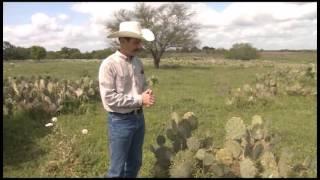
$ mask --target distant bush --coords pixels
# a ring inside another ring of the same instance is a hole
[[[235,43],[230,50],[225,53],[225,57],[231,59],[235,59],[246,60],[255,59],[259,57],[258,50],[255,48],[250,45],[252,44],[246,43]]]
[[[32,59],[40,61],[40,59],[42,59],[46,57],[46,49],[40,46],[32,46],[30,49],[30,55]]]

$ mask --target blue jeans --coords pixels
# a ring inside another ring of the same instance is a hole
[[[116,113],[109,113],[108,120],[109,120],[108,125],[109,140],[110,160],[110,166],[107,177],[137,177],[139,171],[142,164],[143,142],[144,142],[145,124],[144,116],[143,112],[138,114],[130,114],[128,115]]]

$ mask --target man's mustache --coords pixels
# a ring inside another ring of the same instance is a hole
[[[133,50],[133,52],[138,52],[142,50],[143,49],[140,48]]]

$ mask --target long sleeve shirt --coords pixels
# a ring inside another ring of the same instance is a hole
[[[142,94],[147,88],[147,84],[146,79],[144,73],[143,65],[140,59],[135,56],[130,58],[123,54],[119,51],[117,51],[102,61],[99,70],[99,88],[103,106],[106,111],[110,112],[127,113],[142,107]]]

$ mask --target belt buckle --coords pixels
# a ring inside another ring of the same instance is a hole
[[[135,116],[136,115],[138,114],[138,110],[136,108],[134,111]]]

